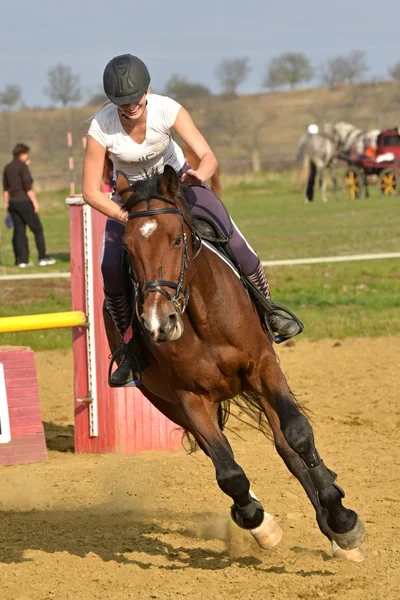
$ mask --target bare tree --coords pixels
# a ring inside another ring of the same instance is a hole
[[[96,87],[98,88],[92,89],[89,93],[89,98],[87,102],[88,107],[89,106],[99,106],[107,102],[109,100],[108,99],[103,90],[101,87]]]
[[[302,53],[286,53],[272,59],[268,65],[265,77],[262,82],[262,86],[266,88],[273,89],[288,85],[293,89],[300,83],[307,82],[311,80],[313,76],[313,71],[309,59]]]
[[[364,51],[355,50],[344,56],[340,56],[330,59],[322,69],[321,74],[321,80],[324,85],[333,88],[346,84],[353,84],[363,80],[364,77],[369,68],[366,61],[366,55]]]
[[[204,84],[190,82],[186,77],[178,74],[172,74],[165,87],[164,93],[174,98],[189,98],[202,97],[211,95],[211,91]]]
[[[388,69],[389,73],[393,80],[400,81],[400,61],[399,61],[394,64]]]
[[[45,94],[49,96],[54,102],[60,102],[64,107],[71,103],[78,102],[81,98],[81,93],[80,76],[73,74],[71,68],[61,64],[59,64],[48,71],[48,87],[44,89]]]
[[[222,61],[217,67],[215,73],[215,77],[219,82],[222,89],[222,93],[227,96],[233,97],[237,95],[237,88],[245,82],[251,70],[251,69],[248,63],[249,59],[245,56],[244,58],[230,59]]]
[[[16,105],[21,99],[22,94],[21,89],[18,85],[11,85],[6,86],[3,91],[0,92],[0,105],[6,106],[8,110],[9,109]]]

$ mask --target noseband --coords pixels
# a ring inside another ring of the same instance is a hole
[[[182,218],[182,235],[183,245],[180,274],[177,282],[162,279],[162,266],[158,267],[159,279],[144,283],[142,291],[138,288],[137,282],[134,283],[138,293],[138,298],[143,304],[150,293],[155,292],[160,293],[169,300],[177,312],[181,314],[185,311],[189,298],[190,291],[188,284],[184,287],[184,277],[188,262],[188,249],[187,236],[184,230],[184,224],[188,225],[193,237],[193,245],[198,241],[199,245],[193,257],[194,260],[199,254],[202,246],[202,242],[200,237],[192,226],[187,220],[183,211],[173,202],[160,195],[161,196],[152,196],[171,205],[171,208],[150,209],[128,214],[128,220],[132,220],[138,218],[168,214],[179,214]],[[165,288],[169,288],[175,291],[174,296]],[[131,187],[121,191],[120,194],[131,189]]]

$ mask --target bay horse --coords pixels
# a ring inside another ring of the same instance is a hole
[[[222,430],[221,403],[241,395],[249,409],[266,418],[272,430],[276,449],[290,471],[300,481],[314,508],[319,529],[331,541],[334,555],[357,561],[365,559],[361,546],[365,533],[364,527],[356,512],[342,505],[344,493],[335,480],[337,475],[325,466],[317,451],[311,426],[289,388],[274,351],[271,341],[264,330],[258,313],[236,273],[207,245],[203,244],[193,224],[177,174],[172,167],[166,165],[162,174],[154,173],[131,186],[124,174],[118,173],[117,188],[128,214],[124,243],[129,253],[135,291],[137,328],[143,339],[148,365],[143,372],[140,390],[149,401],[168,418],[191,434],[214,465],[219,488],[232,499],[231,516],[235,523],[250,532],[262,548],[271,548],[280,541],[282,530],[274,517],[265,512],[261,503],[250,489],[249,481],[240,465],[235,461],[232,449]],[[120,337],[110,317],[105,314],[106,329],[112,352],[120,345]]]

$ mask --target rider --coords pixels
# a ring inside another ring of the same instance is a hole
[[[213,153],[186,110],[173,99],[148,92],[150,77],[147,67],[138,57],[126,54],[114,57],[106,66],[103,76],[104,90],[111,103],[102,108],[94,117],[89,128],[83,173],[83,195],[85,202],[108,217],[105,229],[102,269],[106,305],[122,337],[131,323],[131,312],[124,295],[121,268],[122,241],[128,216],[122,208],[122,201],[115,189],[111,200],[100,191],[105,154],[109,150],[114,166],[114,180],[117,169],[125,173],[131,183],[142,178],[145,171],[163,171],[165,164],[171,165],[179,175],[181,180],[192,184],[189,190],[193,214],[198,215],[212,215],[226,234],[233,228],[230,246],[243,274],[262,293],[265,314],[269,327],[283,339],[287,339],[301,332],[302,326],[294,319],[273,309],[270,302],[269,286],[263,268],[257,255],[231,220],[219,198],[204,184],[214,173],[218,165]],[[113,373],[111,381],[116,385],[124,385],[134,378],[134,343],[132,339],[125,348],[125,354],[117,370]],[[182,150],[173,140],[171,134],[172,129],[176,131],[182,139],[201,160],[196,171],[186,164]]]

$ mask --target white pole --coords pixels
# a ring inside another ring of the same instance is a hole
[[[84,248],[85,258],[85,291],[86,313],[88,324],[86,336],[87,342],[87,361],[88,383],[88,395],[91,401],[89,403],[89,424],[91,437],[98,437],[97,388],[95,342],[94,309],[93,269],[93,245],[91,211],[91,207],[85,204],[83,207]]]

